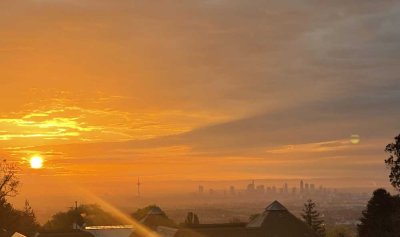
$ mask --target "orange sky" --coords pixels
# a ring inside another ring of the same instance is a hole
[[[104,188],[129,183],[138,176],[152,182],[174,180],[215,180],[272,178],[283,179],[287,178],[356,179],[358,185],[371,187],[386,180],[384,148],[400,130],[398,103],[400,96],[399,70],[400,4],[390,1],[380,2],[336,1],[332,3],[289,1],[175,1],[37,0],[1,0],[0,8],[0,156],[8,160],[22,162],[23,197],[33,197],[38,189],[53,189],[50,195],[60,195],[57,178],[62,177],[88,187],[95,183],[104,184]],[[34,155],[40,155],[46,160],[43,170],[29,170],[28,159]],[[355,145],[349,141],[352,134],[360,134],[360,143]]]

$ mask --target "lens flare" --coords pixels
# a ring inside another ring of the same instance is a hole
[[[360,141],[360,136],[356,134],[353,134],[352,136],[351,134],[350,141],[353,145],[354,143],[354,145],[359,143]]]

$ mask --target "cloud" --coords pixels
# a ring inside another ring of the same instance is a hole
[[[369,172],[381,169],[374,157],[381,157],[381,147],[399,130],[397,110],[400,92],[398,59],[399,51],[399,6],[397,2],[353,1],[322,2],[318,1],[178,1],[154,3],[147,1],[84,1],[70,3],[66,1],[37,1],[23,6],[15,1],[1,2],[8,6],[8,14],[0,14],[0,22],[14,22],[4,26],[0,32],[2,48],[8,52],[0,57],[0,68],[4,84],[0,91],[7,102],[1,105],[3,124],[13,122],[14,127],[0,127],[0,136],[42,134],[55,139],[48,143],[42,141],[29,144],[13,144],[27,150],[60,151],[64,155],[56,158],[89,164],[91,159],[99,159],[105,162],[133,162],[146,159],[150,162],[160,158],[188,160],[192,158],[210,160],[241,158],[248,173],[253,169],[260,173],[276,159],[275,167],[282,168],[294,159],[287,154],[272,154],[267,151],[289,147],[300,147],[296,165],[291,165],[290,172],[304,173],[329,171],[338,175],[343,167],[348,171],[356,169],[364,156],[368,158],[364,164]],[[362,145],[355,147],[335,143],[347,139],[352,134],[360,134]],[[311,163],[310,169],[296,171],[296,166],[301,161]],[[311,170],[320,158],[324,164],[320,170]],[[333,165],[334,159],[342,159],[343,164]],[[344,162],[346,155],[355,162]],[[263,165],[256,167],[260,158]],[[67,138],[72,140],[64,141],[57,138]],[[13,49],[35,49],[22,51]]]

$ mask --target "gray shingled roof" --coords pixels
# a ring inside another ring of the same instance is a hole
[[[265,211],[287,211],[286,206],[285,208],[282,204],[275,200],[275,201],[270,204],[270,205],[266,207]]]
[[[264,212],[254,219],[247,224],[247,236],[266,237],[273,236],[286,237],[290,237],[294,236],[299,237],[316,237],[316,234],[302,221],[296,217],[291,213],[281,204],[277,201],[275,201],[267,207]]]

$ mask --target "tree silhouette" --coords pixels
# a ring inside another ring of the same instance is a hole
[[[45,230],[58,231],[65,231],[73,229],[74,224],[80,227],[84,227],[84,225],[115,225],[128,224],[123,222],[114,216],[107,212],[102,209],[99,205],[93,204],[87,205],[80,205],[76,208],[71,208],[70,210],[56,213],[52,217],[43,227]]]
[[[37,223],[35,215],[28,201],[25,202],[25,206],[23,210],[17,210],[8,202],[7,198],[16,196],[18,193],[18,187],[20,183],[17,175],[19,170],[18,164],[14,163],[10,163],[5,160],[0,161],[0,230],[4,229],[10,231],[15,232],[17,231],[27,236],[29,236],[36,232],[40,225]]]
[[[189,225],[193,225],[200,224],[200,222],[197,214],[195,214],[192,212],[188,212],[187,216],[185,220],[185,224]]]
[[[399,196],[392,196],[384,189],[378,189],[374,191],[373,196],[368,202],[367,209],[362,212],[362,216],[360,220],[361,223],[358,225],[358,229],[359,237],[373,237],[377,236],[382,237],[396,237],[400,236],[399,220],[400,210],[400,200]]]
[[[393,187],[400,191],[400,133],[398,136],[394,138],[395,140],[394,142],[387,145],[385,149],[385,152],[389,153],[390,157],[385,160],[386,165],[391,169],[389,176],[390,181]]]
[[[20,232],[28,236],[34,234],[36,230],[38,230],[40,226],[37,221],[36,216],[33,210],[28,201],[27,199],[25,202],[24,209],[18,213],[20,214],[19,222],[18,227],[19,225],[19,232]]]
[[[308,225],[315,231],[318,236],[323,237],[325,236],[325,229],[324,222],[321,217],[321,215],[316,209],[316,205],[310,198],[304,205],[303,212],[301,215],[304,220],[306,223]]]
[[[0,199],[0,229],[4,229],[13,232],[19,232],[27,236],[33,236],[38,229],[39,225],[36,220],[35,214],[27,201],[26,200],[25,206],[23,210],[17,210],[9,203],[4,199]]]
[[[163,216],[168,217],[164,211],[158,206],[153,204],[154,205],[149,205],[143,208],[141,208],[137,209],[134,213],[131,214],[131,217],[137,220],[140,220],[146,216],[150,210],[155,209],[159,209],[162,213]]]
[[[5,160],[3,160],[0,164],[0,199],[4,199],[7,197],[13,197],[17,195],[18,194],[18,190],[17,189],[20,183],[17,175],[18,169],[18,167],[16,163],[10,163]]]

